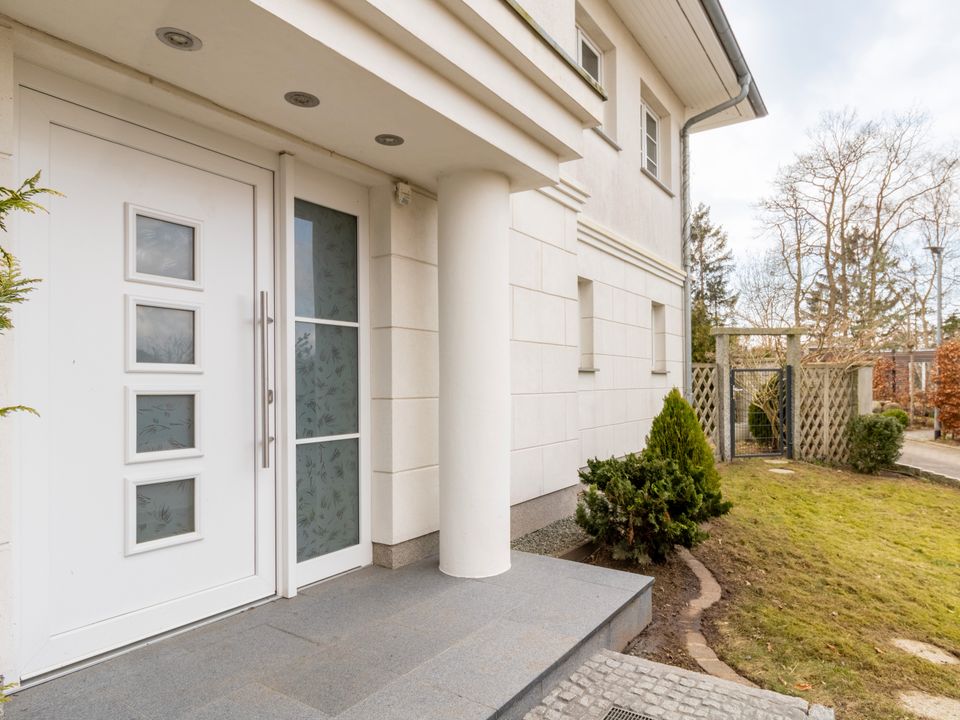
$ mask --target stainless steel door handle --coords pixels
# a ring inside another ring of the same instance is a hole
[[[274,392],[269,386],[269,325],[274,321],[269,315],[269,299],[267,291],[260,291],[259,333],[261,356],[261,375],[260,379],[261,393],[261,430],[262,452],[262,468],[270,468],[270,444],[275,440],[270,434],[270,408],[274,399]]]

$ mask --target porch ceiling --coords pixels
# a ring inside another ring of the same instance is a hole
[[[505,173],[516,189],[538,186],[556,180],[562,139],[535,138],[331,3],[296,4],[300,15],[284,19],[255,2],[231,0],[165,0],[86,0],[81,3],[58,0],[0,0],[0,12],[17,22],[69,42],[202,97],[232,111],[277,128],[393,176],[433,189],[438,174],[468,167],[480,167]],[[185,29],[204,41],[200,52],[181,52],[166,47],[155,38],[155,29],[166,26]],[[320,97],[320,106],[312,109],[295,108],[283,100],[285,91],[304,90]],[[398,147],[382,147],[373,140],[380,132],[404,136],[406,143]],[[353,60],[344,56],[344,45],[354,52]],[[362,54],[364,66],[355,60]]]

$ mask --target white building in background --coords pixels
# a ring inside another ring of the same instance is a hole
[[[718,3],[708,0],[0,0],[0,185],[12,186],[36,172],[64,196],[45,199],[50,214],[15,217],[4,243],[20,256],[26,274],[43,280],[0,343],[0,404],[30,403],[41,416],[18,415],[0,422],[0,667],[8,681],[36,677],[175,628],[370,563],[397,566],[438,552],[442,571],[474,578],[507,570],[510,538],[571,512],[584,460],[639,450],[665,392],[684,378],[683,262],[681,248],[681,128],[688,119],[735,96],[748,71]],[[745,100],[696,126],[698,131],[766,114],[753,83]]]

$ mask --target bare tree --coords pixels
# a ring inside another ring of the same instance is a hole
[[[767,274],[748,269],[744,282],[766,281],[779,300],[789,302],[791,324],[812,325],[820,352],[851,353],[895,342],[915,320],[926,329],[929,289],[922,257],[915,252],[919,242],[946,242],[956,230],[954,175],[957,170],[956,155],[934,154],[927,146],[929,125],[925,116],[915,112],[885,117],[876,121],[861,121],[853,111],[825,114],[809,136],[809,146],[777,174],[772,195],[760,203],[764,226],[773,243],[778,269]],[[742,296],[752,305],[743,314],[757,314],[756,295],[742,287]]]

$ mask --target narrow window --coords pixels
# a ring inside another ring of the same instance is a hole
[[[603,69],[602,64],[603,54],[598,45],[592,41],[582,29],[578,27],[578,63],[598,84],[602,84]]]
[[[647,106],[643,106],[644,152],[644,163],[647,171],[659,179],[659,141],[660,119]]]
[[[665,305],[654,302],[651,305],[651,329],[652,347],[651,351],[652,363],[652,370],[655,372],[666,372],[666,339],[665,316]]]
[[[594,366],[594,322],[593,299],[593,281],[583,278],[578,278],[578,300],[580,321],[579,336],[580,361],[579,366],[581,370],[592,370]]]

